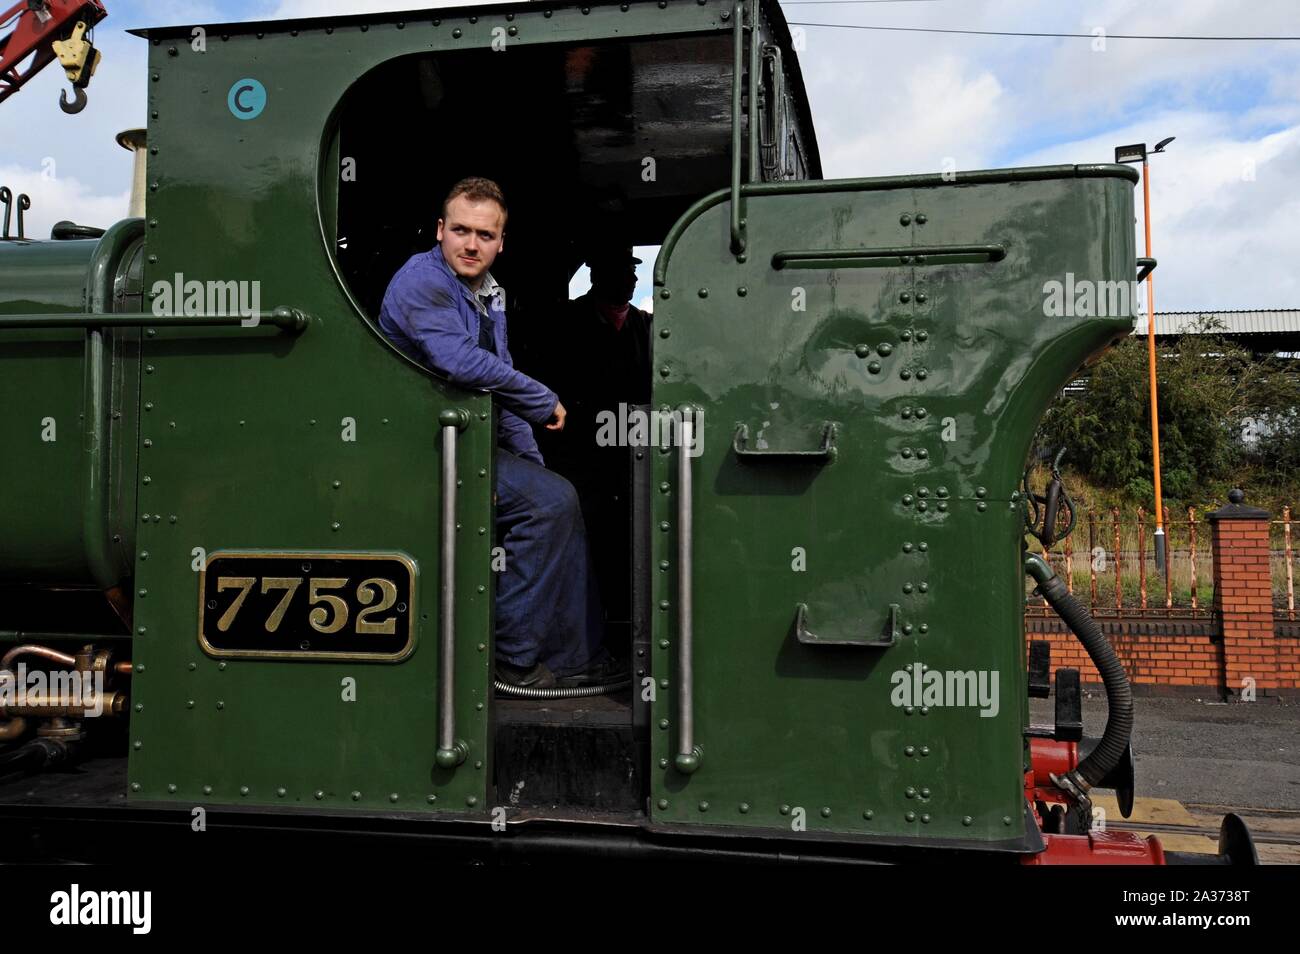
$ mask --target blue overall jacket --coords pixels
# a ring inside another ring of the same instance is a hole
[[[399,350],[461,387],[491,391],[498,399],[500,407],[498,446],[522,458],[544,464],[530,425],[549,422],[559,400],[555,392],[515,369],[507,347],[506,315],[499,295],[492,304],[494,353],[479,347],[480,316],[473,291],[447,266],[439,246],[430,251],[414,255],[393,277],[384,296],[379,319],[380,330]]]

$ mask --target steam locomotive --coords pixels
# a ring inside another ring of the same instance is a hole
[[[1126,283],[1134,279],[1133,170],[1118,165],[1075,165],[824,180],[793,34],[772,0],[540,2],[148,31],[148,131],[139,141],[143,212],[104,229],[62,222],[50,240],[0,240],[0,492],[0,664],[11,693],[0,701],[0,818],[2,855],[93,859],[111,853],[123,828],[143,850],[166,850],[202,808],[224,847],[274,835],[322,844],[376,837],[469,858],[593,852],[622,857],[881,861],[941,856],[1018,863],[1162,863],[1172,858],[1153,837],[1092,829],[1090,792],[1109,785],[1132,803],[1132,693],[1104,635],[1023,541],[1038,500],[1020,486],[1037,420],[1071,374],[1132,330],[1132,315],[1048,314],[1046,282]],[[493,399],[443,380],[390,346],[375,325],[385,284],[409,254],[430,247],[437,204],[450,184],[469,174],[494,178],[511,200],[510,248],[497,264],[521,366],[554,323],[592,235],[656,247],[651,412],[673,417],[672,437],[626,446],[630,483],[612,495],[629,544],[597,556],[627,586],[627,612],[608,623],[631,663],[632,685],[596,696],[511,698],[493,689]],[[1058,724],[1031,726],[1027,698],[1050,691],[1050,662],[1027,656],[1023,613],[1026,574],[1083,640],[1105,679],[1111,715],[1101,739],[1082,738],[1077,695],[1058,679]],[[1249,834],[1229,816],[1218,861],[1249,860]],[[48,691],[19,697],[37,675]]]

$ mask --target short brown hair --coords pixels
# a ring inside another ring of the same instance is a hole
[[[501,208],[503,215],[503,220],[509,216],[503,193],[499,185],[490,179],[479,177],[467,177],[456,183],[444,199],[441,210],[441,218],[446,221],[448,205],[454,198],[462,196],[472,201],[479,201],[490,200],[496,202]]]

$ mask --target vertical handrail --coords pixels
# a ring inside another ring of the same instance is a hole
[[[440,768],[451,769],[463,763],[468,756],[468,745],[456,736],[455,715],[455,603],[457,468],[457,436],[469,423],[469,413],[463,409],[449,409],[440,413],[439,420],[442,435],[441,540],[438,707],[439,711],[439,737],[435,761]]]
[[[693,571],[692,567],[693,525],[692,447],[695,443],[695,409],[685,405],[680,410],[677,501],[678,505],[678,676],[679,682],[678,703],[679,741],[675,761],[677,772],[691,775],[699,768],[702,754],[694,739],[693,683]]]
[[[748,145],[748,177],[750,182],[761,182],[761,160],[759,146],[759,134],[761,120],[759,106],[759,97],[761,82],[761,52],[760,9],[757,0],[751,0],[751,12],[749,56],[749,88],[748,93],[749,107],[747,121]]]
[[[732,253],[739,255],[745,251],[743,198],[741,192],[742,155],[741,151],[742,81],[744,62],[744,0],[735,0],[733,10],[734,30],[733,94],[732,111],[732,159],[730,224]]]

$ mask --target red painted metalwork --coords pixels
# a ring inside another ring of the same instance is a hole
[[[1024,858],[1022,863],[1030,865],[1166,865],[1163,847],[1155,836],[1142,837],[1135,832],[1091,832],[1087,835],[1042,835],[1045,846],[1044,852]]]
[[[65,39],[78,21],[84,21],[89,29],[107,16],[107,11],[101,0],[19,0],[14,5],[0,14],[0,30],[12,23],[16,23],[12,32],[0,38],[0,103],[8,98],[57,58],[52,45],[54,41]],[[31,57],[26,69],[20,71],[19,66]]]

